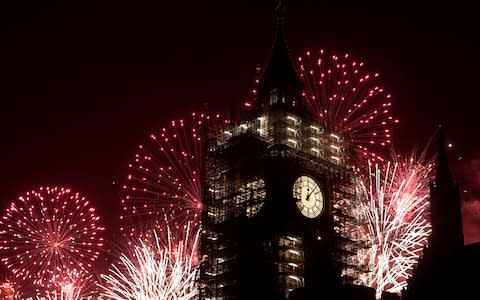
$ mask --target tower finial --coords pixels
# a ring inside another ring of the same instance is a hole
[[[439,129],[439,135],[437,143],[437,149],[436,176],[436,180],[437,184],[441,184],[443,185],[447,184],[452,186],[453,184],[451,173],[448,162],[448,158],[446,146],[445,130],[441,126]]]
[[[283,0],[278,0],[278,3],[275,9],[276,14],[277,18],[277,22],[283,22],[285,14],[286,7],[285,6],[285,1]]]
[[[276,24],[276,34],[271,53],[266,66],[263,71],[258,85],[257,104],[259,109],[263,110],[272,106],[283,106],[295,110],[299,110],[300,96],[303,85],[298,75],[291,58],[289,52],[286,42],[284,30],[285,10],[285,0],[278,0],[275,10]]]
[[[284,0],[278,0],[278,3],[275,9],[276,19],[276,41],[274,42],[278,43],[279,41],[285,43],[284,25],[286,8]]]

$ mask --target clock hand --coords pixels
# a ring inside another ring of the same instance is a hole
[[[309,188],[307,188],[307,195],[305,201],[309,202],[307,201],[309,201],[309,196],[310,198],[311,192],[310,193]]]
[[[315,186],[313,190],[312,191],[308,193],[306,200],[308,201],[309,198],[311,194],[315,191],[318,186]]]

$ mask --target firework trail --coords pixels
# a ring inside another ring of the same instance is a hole
[[[191,118],[171,122],[170,126],[163,128],[158,132],[149,136],[149,140],[144,144],[139,146],[133,163],[129,164],[129,174],[127,178],[127,182],[123,187],[123,195],[122,200],[123,212],[121,218],[124,225],[121,229],[127,236],[134,237],[134,241],[145,232],[151,232],[152,226],[158,232],[165,231],[167,224],[173,231],[175,227],[183,228],[186,223],[191,223],[193,227],[199,227],[202,206],[201,202],[202,194],[200,178],[203,162],[203,155],[206,139],[206,130],[226,123],[218,115],[211,117],[205,114],[199,114],[193,113]]]
[[[70,271],[55,282],[55,287],[42,291],[37,291],[36,299],[61,300],[87,300],[94,299],[94,297],[97,293],[97,282],[95,277],[91,274],[84,273],[73,270],[75,271]]]
[[[92,296],[84,297],[79,296],[79,294],[71,291],[67,289],[63,290],[62,291],[57,293],[58,292],[49,293],[45,296],[36,296],[36,298],[27,298],[27,300],[91,300],[95,299]]]
[[[329,54],[324,50],[320,50],[317,55],[307,51],[305,56],[298,59],[300,74],[305,86],[302,96],[306,105],[314,120],[326,128],[343,134],[354,147],[357,153],[372,159],[376,157],[374,151],[381,150],[386,146],[391,144],[391,128],[394,123],[399,123],[391,116],[391,96],[378,83],[379,73],[370,74],[365,71],[364,63],[351,60],[348,54],[341,56]]]
[[[103,244],[102,234],[105,229],[99,225],[99,218],[96,214],[95,210],[85,198],[69,189],[65,188],[56,188],[42,187],[38,190],[29,191],[12,203],[0,221],[0,249],[3,254],[2,261],[18,281],[31,281],[36,285],[46,288],[54,287],[57,282],[62,279],[63,275],[73,270],[84,271],[91,269],[93,263],[99,255],[99,251]]]
[[[68,283],[63,285],[62,285],[59,291],[48,292],[41,296],[39,295],[36,296],[36,300],[93,300],[92,296],[81,296],[82,288],[77,286],[73,283]]]
[[[366,224],[361,233],[363,240],[368,241],[368,250],[360,251],[360,258],[371,270],[362,278],[363,284],[376,288],[378,299],[383,291],[398,293],[407,285],[406,279],[410,276],[412,268],[416,265],[424,247],[427,243],[431,228],[428,217],[429,209],[428,197],[429,193],[429,181],[431,177],[432,163],[425,163],[424,159],[417,159],[412,155],[409,159],[403,160],[397,157],[392,163],[388,162],[382,166],[369,164],[368,173],[368,178],[358,178],[356,183],[357,195],[360,201],[359,212]]]
[[[184,240],[173,244],[171,238],[165,239],[168,243],[164,244],[154,230],[154,244],[140,240],[133,247],[129,254],[121,254],[119,263],[110,269],[110,274],[101,276],[104,281],[100,286],[103,290],[102,296],[116,300],[156,300],[171,299],[186,300],[193,299],[198,295],[196,284],[197,270],[196,253],[187,249],[196,249],[198,243],[200,230],[195,232],[194,239],[190,238],[190,227],[187,226]],[[194,245],[187,245],[193,241]]]

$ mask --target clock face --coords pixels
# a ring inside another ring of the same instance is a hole
[[[294,184],[293,189],[293,196],[297,201],[297,206],[301,213],[305,216],[309,218],[315,218],[319,216],[323,211],[324,207],[324,199],[322,190],[320,186],[316,180],[310,176],[304,175],[298,177]]]

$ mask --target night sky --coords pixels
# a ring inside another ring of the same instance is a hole
[[[110,233],[117,228],[120,186],[126,175],[127,164],[133,157],[136,146],[144,141],[149,133],[164,126],[169,120],[184,117],[208,105],[209,110],[227,113],[231,105],[251,98],[256,65],[264,65],[268,58],[274,37],[273,0],[263,1],[201,1],[179,2],[65,1],[61,4],[20,3],[6,9],[2,37],[2,79],[0,120],[1,154],[0,207],[3,211],[8,204],[26,191],[42,185],[68,186],[89,198],[98,208]],[[287,4],[286,35],[291,54],[295,58],[308,50],[328,49],[340,54],[347,52],[357,60],[363,60],[369,70],[381,72],[383,85],[393,96],[394,115],[401,120],[394,132],[394,147],[401,152],[424,146],[440,123],[445,129],[448,141],[452,143],[452,165],[462,184],[469,211],[465,213],[466,243],[480,240],[480,211],[479,207],[480,147],[477,101],[478,70],[479,66],[478,20],[474,8],[460,3],[422,5],[402,1],[395,5],[357,2],[294,0]]]

